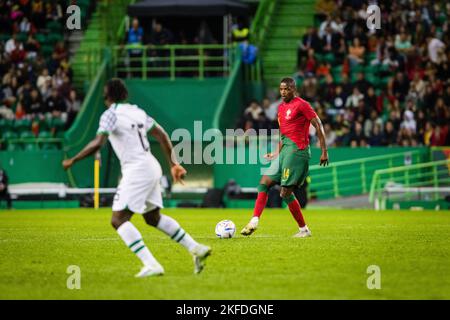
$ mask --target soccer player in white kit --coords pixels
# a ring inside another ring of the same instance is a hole
[[[128,92],[123,81],[116,78],[110,79],[104,89],[104,96],[107,109],[102,115],[96,137],[89,143],[74,157],[63,161],[63,169],[68,169],[76,162],[98,151],[108,138],[120,162],[122,177],[113,201],[111,223],[125,243],[136,255],[144,265],[136,277],[156,276],[164,274],[164,269],[154,257],[143,241],[140,231],[129,221],[134,213],[142,214],[147,224],[157,228],[182,245],[192,254],[194,262],[194,273],[199,273],[204,269],[205,259],[211,254],[211,249],[207,246],[198,243],[172,218],[161,213],[160,210],[163,206],[162,196],[160,188],[160,179],[162,175],[162,170],[158,160],[151,154],[146,132],[151,134],[161,145],[171,168],[171,173],[174,181],[182,183],[186,171],[172,156],[172,144],[167,134],[162,127],[143,110],[137,106],[124,102],[128,96]]]

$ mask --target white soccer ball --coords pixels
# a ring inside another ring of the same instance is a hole
[[[235,224],[230,220],[222,220],[216,225],[215,232],[218,238],[231,238],[234,236],[236,229]]]

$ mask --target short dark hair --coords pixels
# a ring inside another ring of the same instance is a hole
[[[112,78],[107,82],[106,87],[107,92],[106,94],[109,99],[114,102],[118,102],[126,100],[128,96],[128,91],[126,87],[124,82],[121,79],[117,78]]]
[[[280,84],[283,83],[287,84],[289,87],[293,87],[296,88],[296,83],[294,79],[290,77],[286,77],[281,80]]]

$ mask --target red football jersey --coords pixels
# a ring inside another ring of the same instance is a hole
[[[278,119],[281,135],[286,137],[293,141],[297,145],[299,149],[304,149],[309,146],[309,133],[310,121],[317,116],[315,112],[309,103],[299,97],[295,97],[288,103],[283,102],[279,105],[278,112]]]

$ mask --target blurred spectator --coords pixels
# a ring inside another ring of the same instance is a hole
[[[337,53],[341,44],[341,35],[333,30],[330,24],[326,26],[325,32],[322,38],[322,49],[324,53]]]
[[[258,103],[256,100],[252,100],[244,112],[244,130],[253,129],[257,130],[261,129],[265,129],[266,119],[265,114],[263,109]]]
[[[242,62],[245,64],[251,64],[255,63],[257,56],[257,47],[251,44],[246,40],[239,44],[239,46],[241,54]]]
[[[7,208],[10,209],[11,209],[12,205],[11,197],[8,188],[9,180],[7,174],[5,170],[1,169],[0,170],[0,198],[1,200],[5,200],[7,204]]]
[[[241,42],[245,40],[248,40],[250,35],[249,33],[250,31],[248,27],[242,20],[238,18],[238,20],[236,23],[232,25],[231,29],[232,41],[235,42]]]
[[[47,92],[50,87],[52,83],[52,77],[50,76],[47,68],[44,68],[38,78],[36,84],[42,96],[46,96]]]
[[[144,36],[143,28],[139,26],[139,20],[135,17],[132,21],[131,27],[128,31],[127,36],[127,42],[130,46],[135,44],[139,45],[143,44],[143,40]],[[140,49],[139,52],[137,53],[140,53]]]
[[[324,126],[324,128],[326,144],[329,147],[334,147],[336,144],[336,140],[337,138],[336,134],[332,129],[330,124],[328,123],[327,122]]]
[[[81,101],[78,99],[76,91],[73,88],[70,92],[69,96],[65,101],[66,106],[67,118],[66,129],[69,128],[75,119],[77,115],[81,108]]]
[[[35,117],[37,117],[45,111],[43,104],[42,98],[37,89],[32,89],[31,93],[29,98],[25,96],[23,101],[26,114],[30,115],[34,118]]]
[[[64,123],[67,118],[66,110],[67,110],[66,104],[62,96],[60,95],[59,94],[57,89],[53,88],[50,95],[45,102],[45,112],[49,115],[47,116],[51,116],[54,118],[58,118],[63,119]]]
[[[14,33],[10,39],[6,42],[5,48],[5,52],[7,55],[11,55],[14,50],[19,49],[23,46],[22,45],[17,39],[17,37],[15,33]]]
[[[352,132],[351,130],[350,139],[350,143],[352,147],[360,146],[364,146],[366,143],[366,136],[365,136],[363,131],[362,126],[359,122],[355,122],[354,125]]]
[[[354,38],[353,43],[354,44],[349,47],[349,52],[348,56],[350,63],[351,67],[353,67],[364,62],[364,59],[365,47],[361,45],[359,38]]]
[[[380,123],[376,123],[375,126],[374,126],[369,139],[369,144],[372,146],[382,146],[383,142],[383,134],[381,129],[381,125]]]
[[[151,34],[150,43],[154,45],[164,45],[172,43],[173,39],[173,35],[171,31],[164,27],[162,25],[159,21],[154,24],[153,30]]]
[[[31,130],[36,136],[39,132],[39,122],[45,118],[47,103],[51,101],[51,91],[56,90],[68,96],[72,86],[71,81],[72,71],[70,67],[68,51],[63,41],[59,41],[54,46],[54,41],[50,37],[58,28],[53,29],[49,24],[60,23],[61,31],[64,27],[63,14],[63,5],[56,1],[34,0],[6,1],[0,0],[0,18],[2,38],[0,42],[0,111],[0,118],[17,119],[28,119],[32,120]],[[50,117],[56,116],[62,117],[62,114],[50,113]],[[59,36],[63,36],[62,31]]]
[[[346,107],[355,108],[359,106],[360,101],[363,101],[364,99],[364,95],[360,93],[359,89],[356,86],[353,90],[352,94],[348,97],[346,103]]]
[[[391,146],[396,144],[397,142],[397,133],[392,122],[391,121],[387,121],[385,124],[385,127],[382,141],[382,145],[387,146]]]
[[[309,50],[309,49],[313,49],[316,53],[317,52],[321,49],[321,41],[318,36],[316,30],[312,27],[310,27],[303,37],[302,40],[299,45],[298,50],[298,60],[296,61],[301,61],[303,57],[306,57]]]
[[[140,72],[141,62],[140,58],[143,53],[143,49],[139,46],[143,45],[144,37],[144,33],[143,28],[139,26],[139,20],[136,18],[134,18],[130,27],[127,33],[127,44],[131,47],[128,51],[128,58],[129,60],[125,63],[132,68],[131,73],[135,76],[141,76]]]
[[[440,40],[434,37],[430,36],[428,37],[427,38],[428,52],[428,56],[430,60],[434,63],[438,64],[442,62],[443,61],[442,54],[445,47],[445,44]]]
[[[281,98],[271,103],[270,99],[266,97],[266,98],[263,99],[263,107],[265,114],[265,118],[267,119],[268,123],[268,128],[266,129],[274,129],[278,128],[278,107],[281,102]]]

